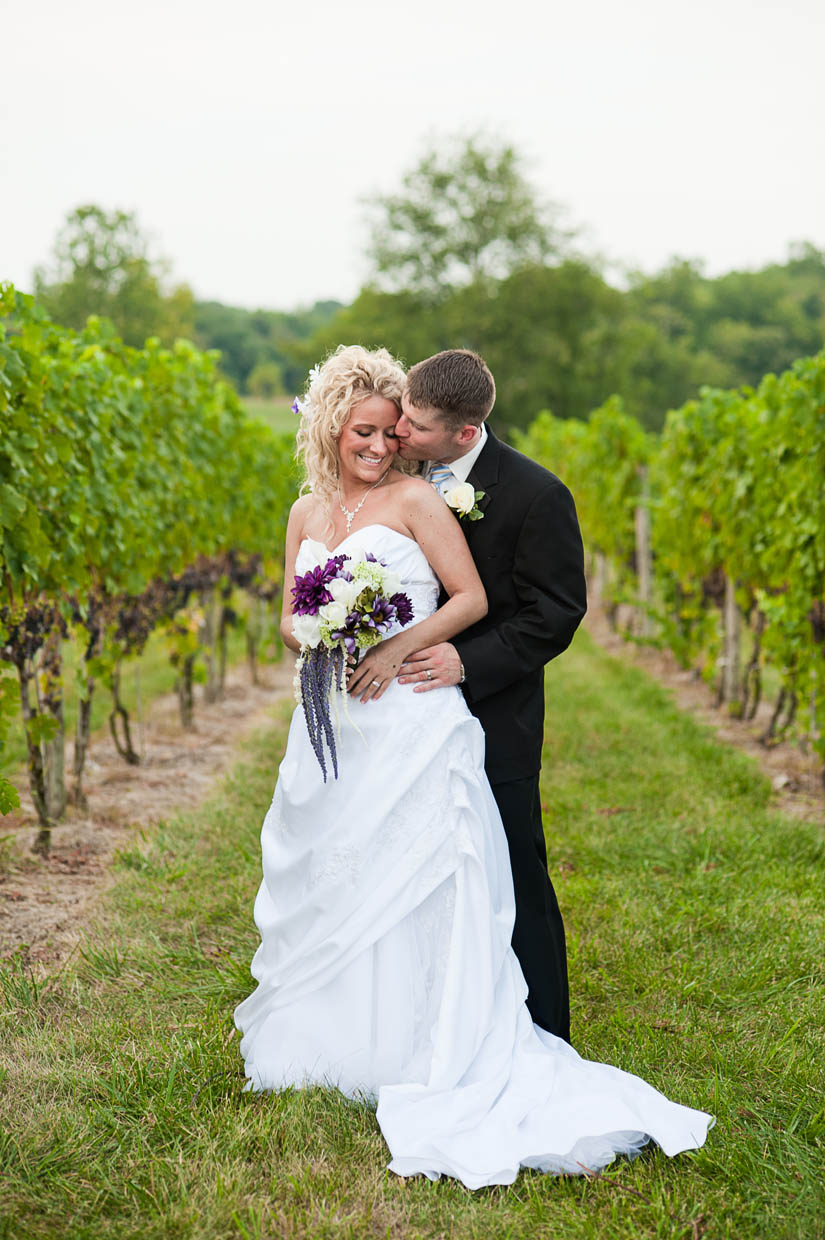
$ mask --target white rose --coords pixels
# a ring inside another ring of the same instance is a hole
[[[302,646],[316,647],[320,641],[320,631],[321,623],[320,616],[299,615],[293,617],[293,634],[297,642]]]
[[[466,515],[471,512],[475,504],[475,490],[472,484],[467,482],[457,484],[444,493],[444,498],[447,504],[461,515]]]
[[[336,629],[342,625],[345,621],[348,613],[348,607],[341,601],[334,601],[321,607],[319,613],[321,619],[328,623],[331,629]]]
[[[350,582],[337,577],[328,583],[327,588],[336,603],[341,603],[346,609],[346,615],[352,610],[357,599],[364,587],[362,582],[354,580]]]

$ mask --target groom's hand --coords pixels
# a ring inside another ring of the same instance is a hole
[[[415,685],[414,692],[422,692],[434,688],[460,684],[461,676],[461,661],[457,651],[453,645],[445,642],[419,651],[409,656],[399,669],[398,676],[399,683]]]

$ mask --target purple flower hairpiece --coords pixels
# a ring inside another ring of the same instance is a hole
[[[296,397],[291,406],[291,412],[297,416],[306,416],[310,414],[313,407],[308,395],[308,391],[312,384],[320,376],[320,365],[315,365],[310,370],[308,376],[306,392],[303,397]]]

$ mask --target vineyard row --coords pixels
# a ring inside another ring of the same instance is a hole
[[[252,664],[266,627],[277,632],[268,613],[281,588],[281,562],[287,514],[296,488],[292,438],[278,435],[245,414],[233,389],[217,376],[217,358],[182,340],[169,350],[153,339],[141,350],[124,346],[105,320],[90,319],[84,332],[72,332],[49,321],[31,298],[5,284],[0,291],[0,667],[0,748],[14,719],[21,719],[25,732],[30,792],[41,824],[39,848],[48,849],[51,827],[66,807],[63,648],[67,636],[76,642],[79,708],[74,748],[74,798],[84,802],[82,782],[94,690],[102,682],[112,694],[111,730],[126,761],[137,762],[119,686],[124,661],[139,654],[155,628],[165,632],[176,674],[183,723],[191,723],[193,678],[205,676],[207,698],[221,693],[228,625],[244,615]],[[0,776],[0,812],[19,804],[18,792]]]
[[[193,679],[203,677],[208,700],[222,692],[228,626],[243,619],[252,669],[265,634],[278,634],[271,606],[280,593],[285,524],[297,483],[291,436],[278,436],[245,414],[234,391],[217,374],[217,357],[180,340],[171,350],[152,339],[140,351],[123,345],[106,321],[93,319],[79,334],[51,323],[31,298],[0,286],[0,749],[14,719],[23,719],[31,795],[41,823],[40,848],[67,804],[62,653],[67,636],[75,641],[79,707],[74,746],[72,795],[80,802],[94,691],[102,683],[112,695],[110,726],[124,759],[137,762],[120,689],[121,670],[159,627],[176,670],[182,723],[192,724]],[[796,729],[825,757],[825,352],[764,379],[757,390],[703,389],[699,397],[669,414],[661,437],[647,433],[613,396],[584,423],[540,413],[516,445],[565,479],[576,498],[593,575],[614,619],[632,605],[634,639],[670,646],[685,665],[699,664],[730,712],[752,718],[760,701],[765,665],[776,668],[780,688],[765,737],[768,742]],[[0,813],[20,803],[16,790],[0,776]]]
[[[797,362],[782,375],[767,374],[756,390],[702,389],[698,398],[669,413],[661,436],[647,433],[613,396],[586,421],[562,421],[543,411],[516,445],[563,477],[576,497],[595,581],[615,622],[625,604],[632,605],[632,638],[670,647],[685,666],[698,666],[716,689],[717,703],[738,716],[752,720],[761,701],[764,667],[773,667],[780,687],[763,740],[767,745],[794,731],[825,758],[825,351]]]

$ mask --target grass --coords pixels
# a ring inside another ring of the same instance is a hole
[[[297,428],[297,419],[291,410],[294,397],[280,397],[268,398],[245,396],[242,400],[242,404],[247,413],[264,421],[276,432],[287,432],[294,434]]]
[[[825,1236],[825,1088],[823,956],[825,861],[822,827],[783,818],[772,808],[768,784],[745,755],[720,746],[640,670],[614,661],[582,634],[549,675],[544,791],[551,865],[569,930],[574,1040],[582,1053],[638,1072],[676,1099],[714,1112],[719,1120],[703,1150],[670,1161],[654,1148],[590,1181],[522,1173],[514,1186],[470,1192],[452,1182],[400,1181],[385,1171],[387,1153],[370,1109],[321,1090],[259,1096],[245,1094],[231,1009],[250,989],[248,965],[257,940],[250,911],[259,876],[259,824],[271,797],[288,712],[248,744],[243,761],[206,808],[166,822],[120,855],[118,880],[76,957],[56,975],[39,980],[18,957],[3,968],[0,1071],[0,1237],[142,1238],[162,1240],[295,1240],[439,1237],[506,1240],[695,1240],[805,1240]]]

